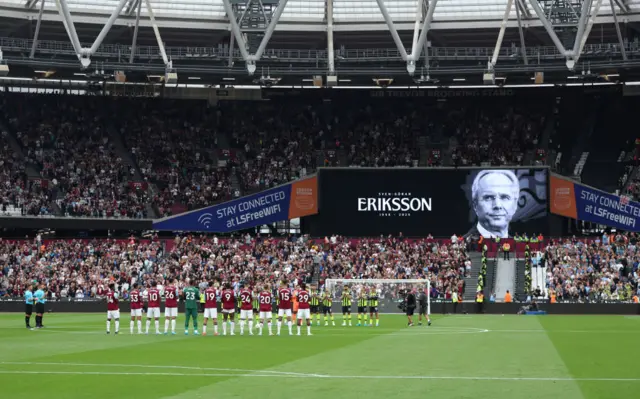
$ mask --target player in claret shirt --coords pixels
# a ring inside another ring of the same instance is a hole
[[[248,287],[243,287],[239,294],[240,298],[241,305],[240,310],[240,335],[244,335],[244,328],[247,318],[249,321],[249,335],[253,335],[253,297],[252,292]]]
[[[223,319],[223,335],[226,335],[227,327],[227,321],[229,320],[230,331],[230,335],[234,335],[234,318],[236,301],[235,296],[230,283],[226,283],[225,288],[221,294],[222,307]]]
[[[292,294],[291,290],[287,286],[288,282],[284,279],[281,284],[281,287],[278,291],[279,304],[278,309],[277,335],[280,335],[281,326],[282,322],[282,316],[286,314],[287,320],[287,324],[289,331],[289,335],[293,335],[292,328]]]
[[[176,321],[178,308],[178,295],[177,282],[174,278],[170,284],[166,287],[164,292],[165,296],[165,325],[164,334],[167,335],[169,328],[169,324],[171,324],[171,331],[172,335],[176,335],[175,329],[176,325]]]
[[[146,329],[145,334],[148,334],[151,321],[154,318],[155,324],[156,335],[160,335],[159,327],[160,309],[160,293],[158,289],[155,281],[151,281],[149,289],[147,291],[147,297],[148,305],[147,316]]]
[[[263,291],[259,293],[258,297],[259,305],[259,321],[258,328],[259,332],[258,335],[262,335],[262,332],[264,325],[265,318],[267,320],[268,326],[269,335],[272,336],[273,335],[272,328],[272,300],[273,300],[269,285],[265,284]]]
[[[303,319],[306,320],[307,330],[307,335],[311,335],[311,326],[310,305],[309,303],[310,299],[310,295],[308,291],[306,291],[306,285],[303,283],[301,283],[300,288],[297,293],[298,306],[297,321],[297,335],[300,336],[301,334],[301,326]]]
[[[138,334],[142,334],[142,325],[141,321],[142,313],[142,296],[140,292],[138,283],[134,283],[133,288],[129,295],[130,301],[131,314],[130,329],[130,333],[133,334],[135,321],[137,320]]]
[[[205,336],[206,332],[208,319],[211,318],[214,326],[214,335],[218,337],[218,326],[217,303],[217,297],[216,299],[217,291],[212,280],[205,291],[204,296],[205,300],[205,304],[203,326],[203,331],[202,335]]]
[[[112,317],[115,321],[115,334],[119,334],[119,317],[120,319],[119,310],[119,306],[118,295],[115,291],[115,285],[112,283],[108,285],[108,290],[106,294],[107,306],[107,316],[106,331],[108,335],[110,332],[110,326]]]

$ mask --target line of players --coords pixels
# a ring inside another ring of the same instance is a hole
[[[238,300],[229,282],[219,292],[212,281],[204,292],[204,319],[202,335],[206,335],[208,320],[211,319],[214,327],[214,335],[218,335],[218,298],[220,298],[223,320],[222,328],[223,335],[227,335],[227,325],[231,335],[235,335],[235,323],[236,303],[239,302],[240,326],[240,335],[244,335],[244,329],[248,322],[248,335],[253,335],[253,316],[255,311],[258,315],[257,323],[258,335],[262,335],[264,325],[266,320],[269,335],[273,335],[272,325],[274,296],[268,284],[264,284],[261,291],[256,293],[247,288],[242,288],[238,295]],[[332,324],[336,325],[331,311],[332,299],[328,291],[321,296],[317,290],[307,291],[305,284],[300,284],[299,289],[292,291],[288,286],[287,281],[282,281],[280,288],[275,293],[278,310],[276,335],[280,335],[284,316],[288,329],[289,335],[293,335],[292,311],[294,299],[294,293],[297,301],[297,335],[301,335],[302,321],[306,321],[307,335],[311,335],[312,313],[316,315],[319,326],[319,303],[322,302],[326,325],[328,325],[328,315],[330,315]],[[168,334],[171,324],[171,334],[175,334],[175,329],[179,295],[175,279],[164,289],[165,303],[165,327],[164,334]],[[151,283],[147,291],[147,317],[145,334],[149,333],[151,321],[155,321],[155,333],[160,336],[159,326],[161,293],[156,287],[155,281]],[[130,333],[134,334],[134,325],[137,321],[138,334],[142,334],[142,312],[144,305],[144,299],[138,284],[134,284],[129,296],[131,308]],[[200,301],[200,293],[195,287],[184,289],[183,297],[187,314],[185,325],[185,334],[188,334],[188,326],[190,309],[194,311],[192,315],[194,328],[194,334],[198,335],[196,306]],[[110,283],[107,295],[107,334],[110,333],[111,320],[115,320],[115,333],[119,334],[119,300],[114,285]]]

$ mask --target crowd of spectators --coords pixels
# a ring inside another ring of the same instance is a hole
[[[634,295],[640,295],[640,288],[638,284],[640,280],[640,249],[637,236],[633,234],[610,234],[604,233],[601,237],[589,242],[572,239],[553,241],[547,246],[538,266],[546,266],[547,273],[546,280],[547,296],[556,300],[569,300],[593,302],[614,300],[631,301]]]
[[[0,140],[0,214],[14,216],[24,216],[47,215],[51,213],[51,209],[52,193],[47,188],[42,186],[41,180],[30,180],[27,178],[25,162],[17,156],[11,148],[7,138],[7,132],[2,130]]]
[[[71,216],[93,216],[108,217],[140,215],[145,212],[139,201],[131,196],[123,186],[134,173],[134,169],[118,156],[108,130],[112,127],[114,104],[107,99],[69,96],[37,95],[6,93],[0,99],[3,116],[22,148],[26,163],[38,169],[51,196],[47,199],[58,202],[62,213]],[[50,208],[39,213],[50,212]]]
[[[210,205],[222,201],[230,199],[232,194],[231,175],[234,164],[230,162],[223,166],[217,165],[216,152],[218,145],[218,133],[215,128],[221,116],[220,112],[207,106],[204,102],[161,100],[118,99],[123,115],[118,120],[119,131],[146,181],[157,186],[158,192],[153,195],[152,202],[160,216],[165,216]]]
[[[318,165],[373,167],[418,166],[422,155],[428,165],[440,165],[452,142],[454,164],[474,165],[487,160],[497,165],[522,163],[525,151],[535,146],[545,123],[544,111],[523,112],[517,105],[501,104],[489,108],[479,103],[474,106],[395,99],[372,98],[368,101],[354,101],[348,96],[340,100],[316,102],[289,98],[260,102],[223,101],[214,106],[205,101],[22,94],[5,92],[0,98],[0,114],[21,146],[26,161],[11,164],[11,175],[19,175],[26,165],[33,165],[47,182],[48,198],[28,198],[27,213],[52,213],[52,206],[39,206],[43,200],[56,201],[63,215],[102,217],[147,217],[146,203],[151,203],[159,216],[165,216],[209,205],[291,181],[314,172]],[[234,156],[222,162],[218,154],[221,149],[234,150]],[[146,181],[144,190],[131,190],[128,181]],[[239,185],[234,187],[234,175]]]
[[[124,294],[135,281],[146,285],[152,281],[162,284],[176,277],[182,286],[187,278],[199,284],[215,279],[233,283],[236,288],[242,284],[270,283],[276,285],[285,278],[293,285],[310,281],[315,277],[322,286],[327,278],[355,278],[432,279],[432,297],[446,297],[454,290],[464,292],[464,278],[470,266],[464,247],[456,244],[440,244],[431,240],[404,240],[395,238],[355,241],[337,237],[321,241],[314,241],[305,236],[287,239],[247,236],[233,239],[191,236],[177,237],[173,240],[102,239],[84,240],[44,240],[39,236],[32,240],[0,241],[0,296],[21,296],[26,284],[35,281],[46,281],[53,298],[87,298],[99,296],[109,282],[115,282]]]
[[[450,112],[445,125],[446,134],[451,136],[457,141],[452,156],[453,164],[461,166],[477,166],[483,164],[489,164],[494,166],[513,165],[522,165],[527,151],[535,149],[537,145],[546,123],[546,117],[544,112],[529,108],[521,108],[514,106],[506,106],[502,107],[492,104],[486,107],[466,107]]]

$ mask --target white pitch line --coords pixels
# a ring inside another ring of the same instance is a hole
[[[168,376],[191,377],[237,377],[248,378],[263,377],[272,378],[276,377],[285,378],[308,378],[331,379],[363,379],[370,380],[377,379],[400,380],[449,380],[478,381],[504,381],[527,382],[535,381],[560,382],[640,382],[640,378],[580,378],[558,377],[497,377],[475,376],[385,376],[371,375],[367,376],[321,375],[317,374],[301,375],[295,374],[291,375],[279,374],[242,374],[208,373],[195,374],[177,373],[153,373],[131,372],[89,372],[57,371],[24,371],[0,370],[0,374],[34,374],[38,375],[43,374],[66,375],[107,375],[112,376],[116,375],[121,376],[131,375],[142,376]]]
[[[211,368],[188,366],[182,366],[174,365],[170,366],[156,365],[124,364],[108,364],[86,363],[51,362],[0,362],[0,364],[11,365],[32,365],[55,366],[91,367],[112,367],[116,368],[129,367],[138,368],[161,369],[197,370],[200,371],[222,371],[233,372],[256,373],[262,373],[271,375],[278,374],[300,376],[313,376],[314,374],[299,373],[282,371],[266,370],[237,369],[229,368]]]

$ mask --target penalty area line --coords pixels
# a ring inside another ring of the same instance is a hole
[[[43,374],[60,375],[93,375],[124,376],[128,375],[141,376],[166,376],[189,377],[240,377],[245,378],[260,377],[275,378],[273,377],[286,378],[308,378],[331,379],[361,379],[370,380],[377,379],[400,380],[451,380],[474,381],[502,381],[525,382],[530,381],[553,382],[574,382],[578,381],[591,382],[640,382],[640,378],[579,378],[557,377],[497,377],[475,376],[383,376],[373,375],[365,376],[331,375],[309,374],[305,375],[295,374],[243,374],[221,373],[199,373],[199,374],[156,372],[124,372],[58,371],[38,371],[30,370],[24,371],[4,370],[0,370],[0,374],[26,374],[39,375]]]

